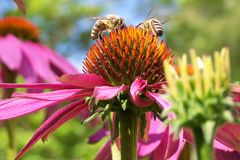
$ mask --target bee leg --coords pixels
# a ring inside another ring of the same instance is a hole
[[[100,32],[98,36],[100,40],[103,40],[103,38],[101,33]]]

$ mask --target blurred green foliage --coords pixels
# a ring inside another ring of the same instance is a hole
[[[81,121],[79,117],[70,121],[65,124],[48,138],[48,140],[44,143],[40,141],[30,149],[30,151],[25,154],[22,159],[25,160],[68,160],[78,159],[79,160],[93,160],[97,153],[99,149],[106,141],[106,139],[95,145],[87,144],[88,136],[95,132],[96,128],[89,127],[86,125],[81,125]],[[40,125],[43,121],[43,118],[45,114],[43,110],[34,114],[17,119],[17,139],[18,151],[27,143],[32,136],[34,132]],[[0,144],[0,160],[5,160],[5,152],[7,144],[7,136],[3,125],[0,130],[1,143]]]

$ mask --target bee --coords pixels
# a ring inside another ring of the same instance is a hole
[[[169,19],[169,17],[165,15],[159,15],[159,8],[152,8],[148,14],[144,22],[141,23],[137,25],[137,27],[150,31],[156,36],[161,37],[163,33],[163,29],[162,24],[166,23]]]
[[[94,17],[90,18],[93,19],[97,20],[94,25],[91,32],[91,38],[94,40],[99,38],[102,39],[102,34],[104,31],[111,32],[113,30],[117,29],[121,29],[127,26],[125,25],[124,20],[124,19],[116,15],[109,15],[105,17]]]

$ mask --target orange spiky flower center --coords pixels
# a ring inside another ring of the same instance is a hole
[[[0,19],[0,36],[7,36],[8,34],[12,34],[20,39],[24,40],[28,40],[36,42],[39,41],[39,35],[40,33],[38,29],[33,23],[28,20],[24,18],[18,17],[6,17],[2,19]]]
[[[83,71],[86,73],[93,73],[97,74],[110,82],[115,85],[124,84],[130,85],[134,81],[136,77],[140,76],[151,84],[165,80],[164,72],[163,67],[163,61],[167,59],[173,65],[174,58],[170,49],[168,49],[166,43],[162,41],[159,41],[158,37],[145,30],[131,26],[120,30],[112,31],[109,36],[104,36],[102,40],[97,40],[95,44],[88,50],[87,58],[85,58],[84,67]]]

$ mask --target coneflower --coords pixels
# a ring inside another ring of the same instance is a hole
[[[28,20],[24,18],[16,17],[7,17],[0,19],[0,51],[1,81],[7,83],[15,83],[17,78],[19,75],[23,76],[24,80],[31,83],[36,82],[56,82],[57,77],[62,75],[65,73],[77,73],[77,70],[72,66],[62,57],[56,54],[49,48],[43,45],[40,41],[40,33],[37,27],[33,23]],[[10,153],[15,147],[14,124],[14,120],[12,121],[6,121],[6,126],[9,137],[9,143]],[[9,98],[14,91],[13,89],[4,89],[3,91],[2,98]]]
[[[164,60],[173,65],[174,58],[170,50],[163,41],[159,41],[158,37],[153,36],[150,32],[134,27],[128,27],[121,30],[111,32],[109,37],[104,37],[103,40],[98,41],[90,48],[84,63],[84,70],[85,74],[67,75],[62,76],[57,84],[0,84],[4,88],[46,88],[56,90],[48,93],[37,93],[33,94],[27,93],[17,93],[13,94],[13,98],[4,100],[0,103],[0,120],[9,119],[29,114],[38,110],[67,101],[72,102],[57,111],[42,124],[25,147],[18,153],[17,160],[34,144],[41,138],[44,140],[54,131],[64,123],[81,113],[84,108],[89,107],[91,111],[91,115],[83,122],[87,122],[101,115],[103,119],[109,117],[112,130],[112,141],[120,134],[120,139],[121,159],[137,160],[137,147],[138,129],[143,137],[146,136],[145,128],[149,128],[151,116],[146,116],[146,112],[152,112],[154,116],[160,118],[160,114],[163,108],[168,107],[169,104],[161,98],[159,93],[162,92],[162,84],[165,84],[165,77],[163,69],[163,62]],[[112,117],[112,113],[114,113],[114,121],[111,121]]]

